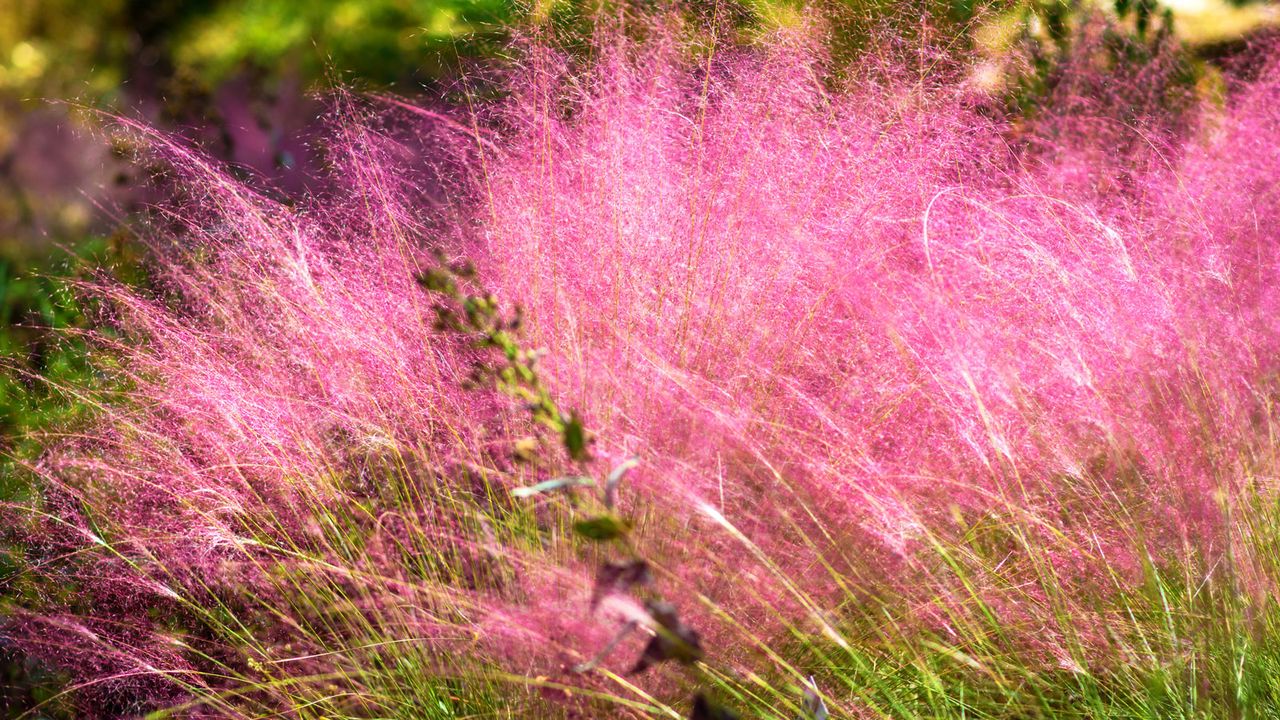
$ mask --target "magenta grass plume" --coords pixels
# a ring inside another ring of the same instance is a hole
[[[166,167],[173,200],[156,208],[142,231],[154,254],[150,291],[104,281],[85,290],[103,302],[102,358],[114,381],[88,428],[56,440],[37,467],[47,498],[15,528],[32,546],[30,576],[59,583],[10,613],[3,632],[18,648],[72,678],[71,699],[85,716],[280,717],[684,717],[693,693],[709,690],[756,717],[795,718],[807,706],[853,717],[1032,717],[1079,701],[1098,717],[1146,717],[1131,708],[1251,707],[1271,696],[1244,664],[1280,656],[1267,638],[1276,608],[1274,405],[1280,343],[1280,85],[1272,68],[1214,98],[1177,92],[1170,64],[1131,74],[1098,66],[1083,49],[1036,116],[1014,123],[963,64],[903,43],[882,58],[836,68],[808,26],[735,50],[689,43],[668,27],[641,43],[602,31],[590,61],[526,47],[498,105],[425,111],[395,99],[344,100],[332,123],[330,189],[293,204],[278,201],[179,143],[129,123],[122,130]],[[440,298],[417,280],[440,260],[474,262],[473,292],[492,291],[505,318],[522,309],[518,339],[558,406],[579,412],[592,438],[589,463],[566,457],[528,404],[472,374],[489,352],[439,319]],[[604,476],[633,457],[615,490],[626,539],[594,544],[573,531],[598,487],[511,492],[566,475]],[[661,650],[694,670],[667,661],[635,673],[636,658]],[[680,614],[663,621],[655,592]]]

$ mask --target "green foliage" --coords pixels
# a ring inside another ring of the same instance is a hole
[[[294,67],[308,78],[317,78],[334,68],[340,77],[383,85],[400,81],[437,77],[447,68],[452,67],[454,54],[491,54],[512,24],[523,16],[520,5],[499,0],[323,0],[303,4],[286,0],[232,0],[215,4],[208,12],[192,19],[174,35],[173,48],[175,64],[198,69],[201,76],[214,83],[245,66],[273,68],[283,65]]]
[[[124,0],[78,3],[62,0],[18,0],[0,5],[0,91],[87,99],[111,99],[123,81],[144,70],[160,79],[185,77],[211,88],[244,68],[260,68],[273,74],[290,67],[306,82],[322,79],[331,69],[348,79],[358,79],[378,85],[438,77],[456,55],[494,51],[491,41],[505,36],[509,28],[526,14],[521,5],[500,0],[322,0],[306,4],[281,0],[214,0],[139,2]]]
[[[594,541],[609,541],[623,538],[630,528],[629,523],[622,519],[607,515],[602,515],[575,522],[574,529],[577,534]]]
[[[491,293],[469,293],[466,286],[475,278],[475,269],[468,263],[449,263],[443,255],[437,255],[439,265],[419,275],[418,282],[427,290],[442,299],[435,307],[437,329],[462,334],[471,338],[476,346],[487,354],[474,364],[470,381],[476,387],[490,386],[523,403],[534,422],[557,435],[566,454],[575,462],[589,461],[589,437],[576,413],[562,411],[538,376],[536,365],[542,352],[524,348],[517,337],[523,320],[518,307],[511,317],[504,316],[496,298]],[[516,458],[525,459],[534,452],[534,445],[516,445]]]
[[[79,332],[89,327],[86,310],[73,285],[100,272],[113,272],[122,277],[136,279],[141,276],[136,257],[126,241],[118,236],[110,238],[92,238],[70,249],[60,249],[46,257],[0,257],[0,448],[5,456],[3,496],[10,499],[23,492],[15,464],[32,459],[40,446],[39,432],[68,426],[87,415],[89,408],[77,399],[77,391],[101,385],[109,360],[101,357],[90,363],[88,344]]]
[[[89,327],[85,306],[72,285],[99,272],[112,271],[125,278],[140,278],[136,258],[122,237],[88,239],[69,249],[59,249],[45,257],[0,256],[0,503],[37,504],[40,490],[27,466],[38,458],[48,435],[69,432],[92,415],[92,406],[81,399],[84,392],[109,386],[110,359],[91,356],[90,344],[79,333]],[[0,663],[0,671],[6,679],[4,692],[0,692],[0,706],[14,709],[47,702],[46,712],[54,712],[63,678],[38,664],[16,661]],[[4,588],[0,609],[12,599],[33,592],[69,592],[71,588],[33,588],[17,573],[27,548],[0,543],[0,587]]]

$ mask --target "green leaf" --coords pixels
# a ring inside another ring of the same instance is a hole
[[[578,534],[595,541],[608,541],[624,536],[631,526],[625,520],[611,516],[605,515],[574,522],[574,529]]]
[[[586,450],[586,433],[580,418],[575,411],[564,425],[563,432],[563,440],[566,451],[573,460],[582,461],[588,459],[588,454]]]
[[[418,274],[417,280],[426,290],[452,297],[457,295],[457,287],[449,272],[440,268],[432,268]]]

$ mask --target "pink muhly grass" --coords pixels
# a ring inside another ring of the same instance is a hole
[[[1271,72],[1193,116],[1128,118],[1114,106],[1058,102],[1020,133],[997,120],[957,67],[930,79],[865,64],[837,84],[812,43],[794,34],[693,60],[668,34],[646,45],[606,39],[588,68],[538,51],[513,81],[514,96],[490,117],[446,121],[399,107],[380,122],[343,115],[336,121],[334,191],[291,206],[273,202],[176,143],[146,139],[173,167],[179,198],[149,226],[161,294],[100,285],[127,340],[113,344],[125,390],[107,400],[94,427],[55,446],[37,469],[51,486],[42,521],[48,572],[76,588],[13,617],[13,642],[100,690],[211,716],[373,717],[428,706],[438,678],[468,677],[525,714],[546,714],[612,697],[612,713],[681,713],[683,680],[664,669],[627,677],[640,639],[628,638],[595,672],[571,673],[642,610],[620,595],[590,611],[594,566],[605,554],[573,540],[565,495],[513,499],[508,491],[566,472],[564,460],[510,461],[513,441],[537,432],[517,403],[465,385],[477,350],[433,324],[435,300],[414,281],[438,248],[476,262],[480,285],[525,310],[527,347],[547,348],[541,371],[562,405],[580,410],[594,434],[599,474],[635,455],[621,501],[659,584],[705,638],[708,675],[762,716],[794,717],[804,677],[817,675],[834,711],[872,716],[928,711],[875,673],[911,669],[922,648],[943,647],[970,683],[1016,687],[1006,660],[1033,678],[1060,670],[1125,683],[1126,671],[1213,648],[1152,635],[1173,619],[1140,607],[1144,584],[1211,587],[1206,604],[1248,594],[1247,619],[1270,617],[1276,570],[1250,514],[1271,493],[1277,260],[1280,92]],[[1097,148],[1097,128],[1115,119],[1125,154]],[[448,159],[426,163],[412,148],[431,147]]]

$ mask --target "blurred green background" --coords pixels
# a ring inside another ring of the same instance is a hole
[[[121,0],[0,0],[0,502],[21,501],[38,492],[23,471],[50,436],[70,430],[88,414],[71,389],[104,383],[76,330],[87,326],[86,312],[72,288],[75,281],[103,273],[141,283],[140,252],[129,234],[130,217],[147,199],[134,168],[114,151],[100,110],[138,118],[190,138],[211,154],[247,170],[284,195],[304,192],[320,166],[312,145],[327,88],[386,89],[408,96],[440,97],[460,73],[518,52],[510,41],[524,32],[556,37],[570,50],[590,32],[595,19],[655,5],[641,0]],[[1247,52],[1251,40],[1269,37],[1280,22],[1280,9],[1274,3],[1222,0],[832,0],[725,0],[684,3],[681,11],[698,17],[691,27],[715,27],[738,34],[743,42],[772,27],[797,23],[813,12],[827,16],[834,55],[856,55],[876,32],[888,28],[913,37],[928,25],[931,41],[973,64],[975,81],[1003,100],[1008,112],[1029,116],[1052,91],[1055,68],[1067,56],[1074,34],[1087,17],[1102,17],[1125,57],[1151,57],[1158,45],[1176,37],[1185,69],[1180,81],[1208,93],[1220,84],[1218,67]],[[14,716],[55,694],[58,681],[12,653],[0,662],[0,714]],[[7,554],[23,550],[0,548],[0,596],[24,591]],[[1013,51],[1030,60],[1030,70],[1014,72],[1000,60]]]

